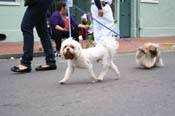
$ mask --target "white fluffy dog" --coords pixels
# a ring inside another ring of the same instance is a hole
[[[159,44],[155,43],[145,43],[144,45],[137,50],[136,55],[136,59],[137,65],[138,63],[141,67],[149,69],[156,66],[164,66],[163,61],[161,57],[159,48]]]
[[[117,42],[114,37],[107,37],[105,39],[104,37],[102,44],[95,47],[90,48],[86,49],[82,49],[81,45],[76,41],[72,39],[66,39],[66,40],[62,42],[62,44],[60,52],[62,57],[67,60],[67,68],[64,77],[60,82],[60,84],[63,84],[69,79],[73,72],[75,68],[83,68],[88,69],[93,80],[92,82],[101,81],[102,81],[107,72],[109,68],[113,69],[116,74],[117,74],[116,78],[117,80],[120,75],[120,73],[117,67],[113,62],[113,58],[116,53],[119,46],[118,40]],[[103,68],[103,69],[99,76],[97,78],[93,70],[93,63],[95,62],[102,62]]]

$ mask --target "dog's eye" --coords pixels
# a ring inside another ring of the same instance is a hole
[[[69,46],[73,49],[74,49],[74,46]]]
[[[64,49],[68,46],[66,44],[66,47],[65,45],[63,49]]]

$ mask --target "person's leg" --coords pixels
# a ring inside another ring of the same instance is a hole
[[[111,29],[111,30],[110,30],[106,28],[101,25],[102,26],[101,31],[101,36],[107,36],[109,37],[116,34],[111,31],[112,30],[115,31],[115,28],[113,27],[115,27],[113,15],[112,10],[110,6],[111,5],[106,4],[104,8],[103,6],[104,13],[103,17],[100,18],[100,20],[102,23],[103,24],[107,27]]]
[[[37,32],[40,38],[41,42],[44,52],[45,56],[46,64],[42,65],[40,65],[34,69],[37,71],[54,70],[57,68],[56,63],[55,57],[51,41],[51,38],[48,31],[47,27],[46,18],[46,14],[48,9],[51,4],[52,0],[47,0],[45,1],[42,0],[38,1],[38,2],[40,6],[38,6],[39,10],[38,11],[38,19],[36,24],[35,25]]]
[[[72,36],[75,40],[79,42],[79,29],[77,28],[73,28],[71,29],[72,33]]]
[[[98,10],[96,6],[96,5],[93,4],[91,7],[91,11],[92,15],[93,18],[96,19],[95,21],[94,19],[93,22],[93,26],[94,34],[93,32],[95,44],[97,46],[101,41],[100,40],[102,32],[101,34],[101,28],[102,28],[100,24],[97,22],[96,21],[97,19],[97,21],[101,22],[100,19],[101,17],[98,16]]]
[[[31,67],[31,62],[33,58],[33,53],[34,41],[33,30],[35,23],[36,19],[35,21],[35,14],[36,16],[35,10],[36,5],[31,5],[33,6],[28,7],[24,15],[21,25],[21,30],[23,34],[23,40],[24,38],[23,44],[24,42],[23,49],[23,55],[21,60],[21,64],[27,66],[27,67]]]
[[[56,63],[53,49],[51,41],[51,38],[48,32],[46,21],[46,16],[44,13],[40,18],[39,16],[39,20],[36,25],[36,29],[41,41],[42,46],[45,54],[46,60],[46,64],[51,65],[55,65],[55,63]]]
[[[63,37],[64,39],[64,32],[57,30],[53,30],[54,37],[55,45],[56,43],[56,48],[57,52],[59,52],[61,47],[62,39]]]
[[[88,34],[87,29],[82,29],[80,30],[81,32],[80,33],[79,40],[82,47],[83,48],[87,48]]]
[[[46,17],[47,10],[51,4],[52,0],[45,0],[47,1],[40,0],[42,1],[38,1],[38,5],[41,5],[39,6],[38,7],[38,11],[36,11],[38,16],[37,17],[37,21],[35,25],[36,29],[41,41],[42,47],[43,47],[46,59],[46,64],[51,65],[55,65],[56,61],[55,60],[55,56],[53,50],[53,49],[51,41],[51,37],[50,36],[47,28]],[[42,8],[41,6],[42,4]]]
[[[40,16],[42,16],[47,13],[46,12],[50,5],[52,1],[53,0],[49,0],[45,1],[39,1],[36,3],[28,7],[24,15],[21,26],[21,29],[23,33],[24,41],[23,51],[24,51],[21,62],[22,65],[12,67],[11,70],[15,72],[29,72],[31,69],[31,62],[33,58],[33,51],[34,43],[33,30],[34,26],[40,22],[40,18],[43,18]],[[46,41],[48,45],[44,47],[45,49],[48,48],[50,49],[46,50],[45,51],[47,55],[47,62],[55,64],[54,54],[51,52],[53,52],[52,47],[49,42],[50,40],[51,39],[47,36],[49,35],[48,32],[46,22],[41,22],[41,24],[44,24],[44,28],[45,30],[46,27],[47,33],[44,29],[43,31],[42,28],[43,30],[42,26],[40,31],[41,31],[42,30],[44,33],[46,32],[46,34],[42,35],[45,37],[47,37],[49,38],[48,42],[46,39]],[[46,21],[45,19],[42,21]],[[40,32],[40,36],[41,36],[41,32]],[[48,50],[48,54],[47,52]]]
[[[20,62],[21,62],[21,65],[15,66],[14,65],[11,69],[11,71],[15,72],[19,72],[21,73],[26,72],[30,72],[31,70],[31,62],[33,58],[33,52],[34,42],[33,29],[37,19],[36,17],[37,15],[36,16],[37,6],[37,2],[36,4],[29,6],[26,11],[23,17],[21,25],[21,30],[23,34],[23,53],[22,58]]]
[[[56,35],[53,29],[52,32],[51,39],[54,41],[56,48],[57,51],[57,44],[56,39]]]

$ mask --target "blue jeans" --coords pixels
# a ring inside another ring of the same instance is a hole
[[[51,65],[55,65],[56,61],[55,62],[55,58],[51,41],[51,38],[49,34],[46,21],[46,17],[47,11],[52,2],[52,0],[38,0],[38,2],[32,5],[28,6],[28,7],[24,15],[21,25],[21,32],[22,30],[24,40],[23,51],[24,52],[22,57],[21,64],[25,65],[26,66],[31,66],[31,62],[33,59],[34,38],[33,31],[34,27],[36,28],[38,35],[40,38],[41,43],[44,50],[46,60],[46,64]]]

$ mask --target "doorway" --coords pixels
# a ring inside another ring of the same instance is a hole
[[[119,23],[120,27],[119,25],[120,33],[120,34],[124,36],[125,37],[130,37],[131,33],[130,35],[131,20],[131,0],[120,0],[120,25]]]

